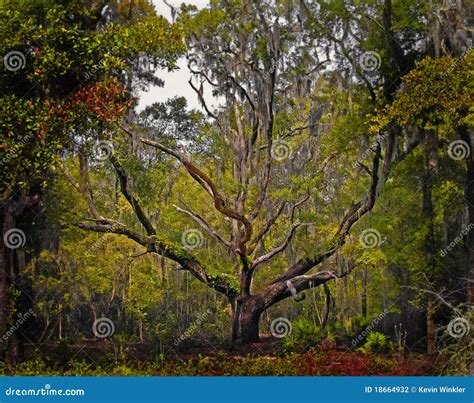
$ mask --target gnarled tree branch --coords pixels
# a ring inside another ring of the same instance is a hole
[[[235,297],[236,291],[225,280],[218,276],[213,276],[209,275],[203,265],[183,248],[171,244],[161,239],[154,235],[150,236],[143,235],[128,228],[124,225],[115,221],[107,219],[101,219],[99,220],[90,220],[94,223],[81,222],[74,224],[79,228],[90,231],[105,233],[112,233],[125,236],[143,246],[147,248],[147,251],[156,253],[162,256],[170,259],[180,264],[183,269],[189,271],[194,277],[208,286],[230,298]]]
[[[368,191],[364,199],[355,204],[351,209],[344,217],[339,226],[339,228],[333,238],[329,249],[315,257],[306,257],[301,259],[280,276],[270,283],[270,287],[274,285],[283,283],[287,280],[303,275],[317,265],[321,263],[336,253],[344,244],[351,228],[360,218],[372,209],[375,203],[378,182],[379,178],[378,174],[381,154],[381,144],[378,140],[375,151],[375,155],[372,161],[371,180]]]
[[[219,241],[227,247],[231,249],[232,245],[231,242],[227,240],[215,229],[201,216],[195,212],[187,205],[186,206],[187,210],[175,205],[173,205],[177,211],[184,213],[188,215],[195,221],[210,234]]]
[[[156,231],[144,213],[139,203],[136,199],[130,192],[128,188],[128,180],[124,169],[115,156],[112,153],[109,158],[116,172],[119,179],[121,191],[127,200],[134,211],[136,216],[147,232],[148,235],[156,235]]]

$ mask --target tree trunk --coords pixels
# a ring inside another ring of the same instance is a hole
[[[436,351],[436,328],[434,320],[434,303],[432,294],[427,294],[427,311],[426,315],[427,335],[427,353],[431,354]]]
[[[367,319],[367,282],[368,272],[367,267],[364,267],[364,269],[362,273],[363,277],[362,278],[362,289],[361,302],[361,306],[362,316]]]
[[[435,280],[433,273],[435,268],[435,234],[434,225],[435,215],[432,197],[432,188],[438,169],[438,154],[437,134],[432,130],[425,131],[425,162],[425,175],[422,187],[423,198],[422,203],[422,211],[425,222],[428,228],[424,242],[425,261],[427,270],[428,285],[431,289]],[[433,353],[436,348],[436,334],[434,318],[435,310],[433,296],[427,293],[426,321],[427,343],[427,353]]]
[[[8,247],[5,239],[7,231],[15,229],[18,215],[22,212],[22,208],[17,201],[11,199],[4,202],[1,211],[1,225],[2,230],[1,234],[0,257],[0,328],[1,334],[5,334],[14,324],[14,315],[17,308],[16,305],[17,301],[10,298],[13,285],[17,279],[19,272],[19,268],[18,249]],[[3,356],[6,362],[12,365],[16,365],[21,360],[22,350],[21,340],[17,331],[14,331],[1,345],[0,356]]]
[[[470,153],[466,161],[467,168],[466,181],[465,198],[468,204],[468,217],[469,225],[474,223],[474,141],[473,136],[469,134],[466,127],[462,126],[458,130],[461,139],[468,144]],[[466,251],[467,269],[467,304],[471,306],[474,304],[474,230],[470,230],[467,235]]]
[[[262,307],[251,297],[242,298],[241,297],[235,299],[232,303],[233,316],[232,327],[232,340],[234,344],[246,344],[259,342],[259,323],[261,315],[263,311]]]

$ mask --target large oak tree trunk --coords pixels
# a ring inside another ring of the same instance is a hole
[[[256,302],[252,297],[246,297],[244,298],[238,298],[233,301],[233,312],[232,335],[232,341],[236,344],[246,344],[259,342],[259,323],[261,315],[263,311],[263,307]]]

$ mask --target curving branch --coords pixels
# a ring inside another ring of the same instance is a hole
[[[263,263],[268,261],[276,255],[284,251],[292,239],[295,232],[297,228],[304,226],[311,225],[307,223],[300,224],[302,223],[298,223],[291,225],[289,233],[285,240],[278,246],[273,249],[264,255],[260,256],[259,258],[255,259],[251,265],[251,269],[254,270],[259,265]]]
[[[156,231],[151,223],[144,213],[139,203],[133,195],[129,192],[128,185],[128,181],[126,173],[122,166],[117,159],[112,153],[109,157],[109,159],[113,166],[116,172],[119,179],[121,191],[124,196],[127,200],[134,211],[136,216],[145,229],[148,235],[156,235]]]
[[[262,229],[256,236],[252,241],[251,245],[249,249],[249,253],[253,253],[255,251],[258,244],[261,240],[268,232],[272,227],[280,216],[283,210],[287,203],[286,201],[283,201],[277,209],[275,214],[267,221]]]
[[[143,246],[146,247],[148,252],[153,252],[170,259],[180,264],[183,269],[190,272],[194,277],[209,287],[221,293],[230,298],[234,298],[237,292],[229,283],[219,276],[212,276],[208,274],[204,266],[193,256],[188,253],[184,248],[173,245],[161,239],[155,235],[151,236],[143,235],[126,227],[125,225],[110,219],[88,219],[93,223],[85,222],[79,222],[74,225],[81,229],[102,233],[112,233],[125,236]]]
[[[297,295],[297,291],[290,280],[288,280],[287,279],[286,284],[291,294],[293,300],[297,301],[295,302],[300,302],[304,300],[305,299],[305,295],[304,293],[299,296]]]
[[[231,242],[227,240],[215,229],[201,216],[192,210],[190,206],[186,205],[187,210],[180,207],[176,205],[173,205],[177,211],[187,214],[212,236],[226,246],[226,247],[231,248],[232,246]]]
[[[333,272],[331,271],[322,271],[309,275],[303,275],[294,277],[291,281],[292,287],[288,287],[287,281],[288,280],[270,285],[254,296],[264,309],[269,307],[278,302],[290,297],[294,294],[312,288],[317,287],[331,280],[340,278]]]
[[[281,214],[284,208],[288,203],[285,201],[280,204],[280,206],[277,210],[276,214],[269,219],[262,230],[252,242],[251,249],[251,253],[255,252],[257,246],[260,241],[268,232],[275,223],[278,218]],[[287,239],[288,243],[284,245],[282,250],[284,250],[290,241],[294,231],[298,226],[310,225],[306,223],[302,224],[298,224],[296,228],[293,228],[295,209],[301,205],[309,199],[309,195],[306,195],[302,200],[298,201],[291,206],[290,219],[290,223],[291,223],[289,235]]]
[[[315,257],[304,257],[282,274],[270,283],[269,288],[277,284],[281,284],[288,280],[292,280],[298,276],[302,276],[314,267],[326,260],[337,252],[345,243],[350,230],[355,223],[374,207],[377,194],[377,187],[379,180],[379,169],[381,154],[381,141],[379,137],[375,150],[375,154],[372,161],[371,180],[366,196],[350,208],[349,211],[343,218],[336,233],[333,238],[329,249]]]
[[[190,80],[188,82],[191,87],[196,93],[198,97],[199,102],[203,107],[208,115],[212,118],[218,121],[218,117],[213,113],[211,112],[206,103],[203,96],[202,89],[202,83],[201,85],[201,89],[199,89],[192,83],[192,79],[188,79]]]
[[[179,153],[168,148],[156,142],[148,140],[142,137],[134,135],[131,131],[119,124],[119,125],[126,133],[135,138],[137,138],[145,144],[152,146],[178,159],[184,166],[188,172],[214,199],[214,207],[223,215],[236,220],[242,223],[244,227],[244,233],[238,238],[235,252],[242,256],[246,256],[246,243],[250,240],[252,233],[252,226],[250,222],[246,217],[227,207],[225,200],[214,183],[206,174],[193,164],[188,156],[183,153]]]
[[[219,84],[217,83],[212,82],[208,75],[201,71],[192,69],[192,68],[189,63],[188,66],[189,71],[193,74],[198,75],[199,75],[205,78],[205,79],[211,86],[215,87],[219,87]]]

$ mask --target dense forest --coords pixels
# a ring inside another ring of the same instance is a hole
[[[1,4],[0,200],[0,374],[316,375],[472,375],[472,328],[474,292],[474,53],[472,49],[474,6],[469,0],[213,0],[204,8],[160,2],[172,17],[164,18],[149,0],[2,0]],[[181,71],[184,86],[193,89],[193,100],[177,95],[139,108],[140,99],[150,88],[163,87],[164,72]]]

